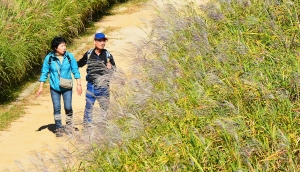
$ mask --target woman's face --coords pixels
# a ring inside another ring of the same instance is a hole
[[[56,49],[56,53],[59,55],[64,55],[66,51],[66,44],[65,43],[61,43],[61,45],[60,43]]]

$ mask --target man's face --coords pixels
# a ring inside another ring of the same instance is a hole
[[[101,39],[96,39],[94,40],[95,46],[96,48],[101,50],[104,49],[107,39],[103,39],[105,38]]]

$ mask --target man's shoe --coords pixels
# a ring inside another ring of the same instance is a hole
[[[92,126],[89,124],[85,124],[82,131],[85,133],[90,133],[92,130]]]
[[[76,127],[73,127],[75,131],[79,131],[80,130]]]

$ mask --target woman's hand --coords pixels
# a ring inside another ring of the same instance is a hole
[[[41,95],[43,91],[43,88],[39,88],[36,94],[36,97],[40,97],[38,96]]]
[[[81,95],[82,93],[82,88],[81,84],[77,84],[77,91],[78,95]]]
[[[81,80],[79,77],[77,80],[76,78],[77,86],[77,92],[79,96],[80,94],[81,96],[82,92]]]
[[[36,93],[36,97],[40,97],[38,96],[41,95],[43,92],[43,86],[44,82],[40,82],[40,85],[38,91]]]

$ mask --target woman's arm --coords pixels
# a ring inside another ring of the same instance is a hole
[[[77,62],[74,56],[70,53],[69,52],[69,56],[71,59],[71,70],[73,74],[75,79],[76,79],[77,85],[77,91],[78,95],[81,95],[82,93],[81,79],[79,78],[81,78],[77,63]]]
[[[36,97],[40,97],[38,96],[41,95],[43,92],[43,86],[46,81],[48,77],[48,74],[50,70],[50,63],[49,65],[50,60],[48,59],[52,58],[48,55],[44,58],[44,60],[41,71],[41,75],[39,81],[40,81],[40,85],[38,90],[36,94]]]

